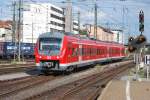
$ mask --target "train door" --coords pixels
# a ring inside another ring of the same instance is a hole
[[[82,44],[79,44],[79,64],[82,60]]]

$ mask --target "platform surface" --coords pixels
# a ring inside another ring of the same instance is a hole
[[[104,89],[102,93],[98,99],[99,100],[150,100],[150,81],[125,81],[115,80],[111,80],[113,81],[109,82],[105,89]]]

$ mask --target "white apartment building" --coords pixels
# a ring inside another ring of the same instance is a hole
[[[24,9],[22,13],[23,21],[22,34],[23,34],[22,36],[23,42],[32,43],[32,42],[34,43],[36,42],[39,35],[46,32],[65,31],[64,30],[64,16],[63,9],[61,8],[48,3],[43,3],[45,4],[24,4]]]
[[[12,28],[11,23],[13,22],[9,21],[0,21],[0,42],[11,42],[12,40]]]
[[[7,28],[0,28],[0,42],[11,42],[12,40],[12,30]]]
[[[61,8],[57,6],[53,5],[49,3],[43,3],[37,4],[38,3],[34,4],[24,4],[24,9],[22,13],[23,21],[23,25],[22,30],[23,28],[22,35],[23,42],[31,43],[35,43],[36,42],[39,35],[46,32],[64,32],[65,26],[65,17],[63,8]],[[77,33],[78,26],[77,22],[73,22],[74,31],[72,32]]]
[[[73,24],[73,33],[75,34],[79,34],[79,30],[78,32],[79,29],[79,26],[78,21],[75,21],[74,19]]]

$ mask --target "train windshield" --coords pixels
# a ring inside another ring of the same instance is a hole
[[[42,54],[49,55],[58,55],[60,51],[61,43],[61,39],[59,38],[40,38],[39,41],[39,50],[40,50]]]

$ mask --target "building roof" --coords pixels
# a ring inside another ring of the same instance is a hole
[[[110,33],[110,34],[114,34],[111,29],[105,28],[106,27],[98,26],[98,28],[101,28],[104,32]],[[91,25],[92,27],[94,27],[94,25]],[[88,24],[87,24],[88,25]],[[89,25],[90,25],[90,24]]]
[[[103,26],[98,26],[103,29],[104,32],[107,32],[113,34],[113,33],[110,29],[102,27]]]
[[[0,28],[11,29],[12,21],[8,20],[9,21],[4,21],[0,20]]]

